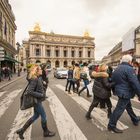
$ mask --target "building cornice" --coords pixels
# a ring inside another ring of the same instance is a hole
[[[9,5],[11,4],[7,5],[2,1],[0,3],[3,9],[3,11],[4,11],[11,22],[13,26],[15,29],[16,31],[17,27],[15,23],[15,17],[13,13],[12,9],[10,9]]]
[[[59,37],[68,38],[81,39],[94,40],[96,39],[94,37],[90,37],[78,36],[69,35],[57,34],[52,33],[40,32],[33,31],[29,31],[29,35],[41,35],[53,37]]]
[[[9,50],[7,51],[14,53],[12,54],[17,54],[18,53],[16,49],[10,44],[6,41],[0,37],[0,46],[2,46],[5,50]]]

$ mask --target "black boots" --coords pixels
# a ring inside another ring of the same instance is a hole
[[[48,128],[47,126],[47,122],[43,123],[42,121],[41,123],[43,131],[43,136],[46,137],[50,137],[55,136],[55,132],[51,132]]]
[[[16,132],[19,136],[20,139],[24,139],[23,135],[26,130],[33,122],[33,120],[31,119],[29,119],[22,128],[16,131]]]
[[[88,120],[92,119],[91,114],[90,112],[87,112],[85,118],[86,116],[87,121]]]

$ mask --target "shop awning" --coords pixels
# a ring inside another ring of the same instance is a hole
[[[5,55],[4,60],[10,61],[16,63],[20,63],[20,62],[11,57],[7,55]]]

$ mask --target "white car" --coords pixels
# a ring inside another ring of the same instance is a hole
[[[59,78],[57,79],[62,78],[67,78],[68,76],[68,70],[64,68],[57,68],[54,73],[54,77]]]

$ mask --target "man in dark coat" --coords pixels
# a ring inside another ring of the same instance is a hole
[[[130,99],[133,98],[136,93],[138,97],[140,100],[140,85],[138,81],[137,77],[133,68],[131,64],[132,60],[132,56],[128,55],[124,55],[122,58],[122,62],[114,72],[112,76],[112,81],[115,82],[115,92],[114,94],[118,96],[118,101],[116,107],[111,116],[109,121],[108,128],[109,131],[113,131],[116,133],[122,133],[123,131],[117,128],[116,127],[117,122],[121,116],[125,109],[128,113],[134,125],[138,125],[140,120],[139,117],[137,117],[133,111]]]

